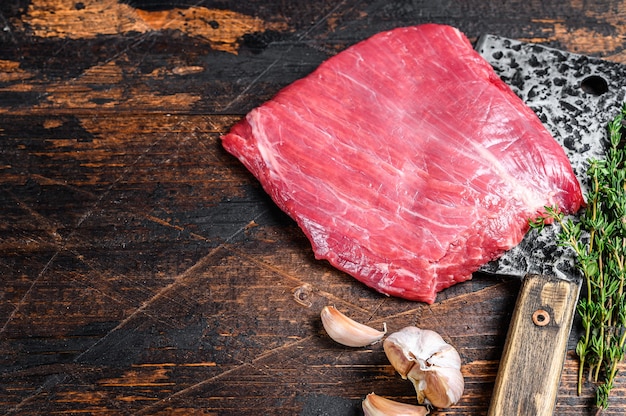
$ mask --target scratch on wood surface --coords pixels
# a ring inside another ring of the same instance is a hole
[[[156,140],[145,147],[143,152],[138,155],[133,162],[129,164],[117,178],[113,181],[108,186],[89,207],[87,207],[83,213],[78,219],[72,230],[66,237],[66,241],[78,230],[85,220],[91,216],[96,208],[106,199],[110,192],[117,183],[125,178],[131,170],[133,166],[141,160],[160,140]],[[65,242],[62,242],[33,280],[29,287],[18,302],[17,302],[0,329],[0,334],[4,333],[9,325],[15,318],[19,311],[26,304],[31,293],[46,273],[48,269],[59,255],[65,248]],[[90,350],[93,346],[76,357],[76,361]],[[20,408],[22,404],[17,404],[16,409]],[[98,345],[97,341],[94,345]],[[28,397],[24,401],[28,401]]]
[[[42,278],[50,266],[59,255],[60,251],[56,251],[50,258],[47,262],[42,269],[33,280],[26,291],[14,307],[10,313],[0,329],[0,334],[4,333],[9,325],[13,320],[16,316],[20,309],[27,303],[27,299],[29,298],[31,293]]]
[[[156,401],[159,399],[155,397],[150,397],[135,395],[118,395],[120,396],[116,396],[116,400],[124,402],[132,403],[136,403],[144,401]]]
[[[204,367],[216,367],[217,363],[213,361],[208,362],[201,362],[179,363],[150,363],[136,364],[132,364],[132,367],[139,367],[137,368],[146,367]]]
[[[215,381],[247,368],[253,368],[258,371],[262,372],[262,366],[255,365],[283,351],[296,348],[300,345],[309,341],[313,337],[312,335],[307,337],[299,339],[291,343],[274,348],[267,351],[254,358],[251,362],[243,362],[239,365],[228,369],[210,377],[199,381],[187,387],[172,393],[163,398],[156,403],[143,408],[135,413],[139,415],[148,414],[154,414],[154,410],[160,405],[199,389]]]
[[[361,313],[371,315],[371,311],[363,307],[357,302],[351,302],[332,293],[313,286],[309,283],[303,280],[304,276],[295,275],[256,257],[244,251],[242,251],[230,245],[227,250],[237,255],[238,257],[243,258],[260,267],[295,283],[299,287],[308,285],[308,298],[305,305],[309,303],[313,304],[316,298],[325,298],[327,304],[331,304],[342,305],[353,310],[357,310]],[[342,273],[338,271],[336,273]]]
[[[182,232],[182,231],[186,231],[184,227],[173,224],[168,221],[149,214],[145,214],[144,217],[148,220],[164,226],[172,228]],[[203,236],[196,233],[190,232],[189,234],[193,239],[204,241],[208,239]]]
[[[73,359],[78,362],[84,356],[88,354],[95,348],[106,340],[115,333],[124,327],[137,316],[145,312],[149,307],[185,282],[196,277],[197,273],[205,269],[207,265],[212,261],[213,257],[219,250],[223,249],[223,246],[245,230],[245,226],[239,229],[226,239],[224,243],[214,248],[198,261],[190,267],[178,275],[173,277],[171,282],[160,289],[150,298],[142,302],[140,306],[136,308],[123,319],[113,328],[97,340]],[[256,217],[266,214],[263,210]]]
[[[299,276],[295,276],[277,267],[262,260],[260,260],[255,256],[231,246],[226,249],[231,252],[235,254],[239,257],[244,258],[254,264],[279,275],[289,280],[293,281],[296,285],[300,286],[306,284]]]
[[[149,371],[129,370],[120,377],[105,379],[98,381],[98,384],[107,387],[143,387],[166,386],[171,386],[177,384],[171,381],[168,368],[157,368]]]
[[[32,220],[33,223],[38,224],[39,228],[44,230],[51,239],[51,244],[59,244],[62,242],[63,238],[58,232],[59,225],[39,213],[36,209],[14,195],[11,191],[6,191],[10,197],[21,210],[25,211]]]
[[[114,0],[82,0],[79,8],[74,0],[32,0],[21,22],[28,25],[33,34],[38,37],[83,38],[92,38],[99,35],[110,35],[130,33],[146,33],[164,30],[178,30],[190,36],[206,39],[213,49],[236,54],[238,47],[238,41],[244,34],[270,30],[287,30],[287,23],[268,23],[259,18],[246,15],[228,10],[212,9],[197,6],[183,9],[179,8],[155,11],[145,11]]]
[[[263,77],[266,74],[282,60],[284,56],[292,50],[293,46],[290,46],[265,68],[235,97],[221,108],[221,111],[227,111],[240,101]],[[302,41],[308,37],[311,32],[327,21],[346,5],[346,1],[345,0],[338,3],[332,10],[312,24],[309,28],[301,33],[297,38],[298,41]]]

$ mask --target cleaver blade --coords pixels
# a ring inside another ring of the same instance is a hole
[[[540,231],[530,230],[520,244],[507,252],[500,258],[482,267],[479,272],[524,277],[511,320],[495,383],[488,416],[528,415],[538,416],[553,415],[570,333],[582,280],[571,251],[558,245],[559,225],[554,223]],[[608,144],[606,134],[608,122],[618,113],[624,100],[626,89],[621,80],[626,79],[626,66],[608,61],[538,45],[492,35],[484,35],[478,39],[475,48],[493,67],[496,72],[535,113],[564,149],[585,194],[589,188],[585,181],[588,158],[603,158]]]

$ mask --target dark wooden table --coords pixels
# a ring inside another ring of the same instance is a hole
[[[506,1],[462,0],[440,1],[215,1],[19,0],[0,3],[0,331],[0,413],[20,415],[48,414],[239,415],[359,415],[361,399],[371,391],[406,403],[414,400],[413,388],[390,369],[380,345],[357,349],[344,348],[327,339],[318,316],[322,306],[332,303],[358,320],[380,327],[384,321],[392,331],[410,324],[437,330],[460,351],[467,388],[460,403],[435,415],[485,415],[519,282],[513,279],[481,276],[442,292],[433,306],[381,296],[313,257],[308,241],[292,221],[279,211],[241,164],[222,149],[218,137],[247,112],[339,51],[381,30],[427,22],[447,23],[458,27],[473,41],[486,32],[626,63],[626,4],[622,1]],[[575,332],[562,375],[556,415],[593,415],[591,383],[586,385],[582,397],[576,394]],[[626,378],[623,365],[607,415],[622,415],[626,410]]]

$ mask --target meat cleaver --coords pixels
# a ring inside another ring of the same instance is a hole
[[[576,268],[572,252],[557,245],[558,223],[546,227],[540,233],[532,229],[519,245],[504,254],[501,258],[482,267],[480,272],[493,274],[523,276],[522,284],[513,313],[497,375],[488,416],[526,415],[531,416],[552,415],[555,408],[560,379],[582,279]],[[607,123],[619,112],[626,93],[626,66],[590,57],[492,35],[484,35],[478,39],[475,48],[494,68],[496,72],[536,113],[545,126],[566,151],[585,194],[588,188],[585,181],[588,158],[603,158],[607,144]]]

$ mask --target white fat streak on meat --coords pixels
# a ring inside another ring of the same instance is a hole
[[[357,48],[351,48],[334,57],[332,65],[323,65],[302,83],[297,81],[269,103],[251,112],[246,119],[252,131],[252,142],[243,145],[258,151],[241,151],[238,156],[257,176],[278,205],[295,219],[310,239],[317,257],[328,259],[332,264],[387,293],[401,295],[419,280],[419,291],[432,301],[435,291],[471,276],[471,272],[500,250],[508,249],[519,241],[524,232],[515,222],[539,208],[536,202],[555,186],[554,172],[545,171],[542,165],[561,164],[541,159],[550,149],[538,149],[529,157],[509,135],[521,129],[501,117],[512,111],[513,117],[521,110],[504,94],[494,100],[492,73],[488,64],[475,54],[460,32],[447,28],[433,37],[418,32],[407,44],[404,30],[380,35]],[[524,175],[540,177],[536,190],[520,186],[527,179]],[[442,49],[433,48],[430,42],[445,42],[446,36],[453,40]],[[484,244],[476,238],[487,238],[491,252],[482,251]],[[428,77],[449,80],[435,85]],[[462,102],[450,102],[449,96],[462,97]],[[447,54],[439,65],[437,53]],[[519,143],[532,142],[533,138],[523,137]],[[542,128],[540,124],[529,126],[530,131]],[[378,59],[364,59],[365,55],[376,55]],[[464,89],[478,93],[474,96],[465,93]],[[456,263],[463,263],[463,269],[455,269]],[[464,169],[448,169],[453,164]],[[335,94],[346,89],[349,94]],[[254,160],[257,154],[263,161]]]
[[[311,236],[314,241],[321,243],[317,245],[316,256],[319,258],[325,258],[340,266],[347,273],[358,273],[378,282],[381,288],[392,289],[399,296],[405,291],[394,286],[395,281],[400,277],[411,280],[414,280],[414,271],[401,267],[394,266],[392,262],[370,264],[367,256],[360,252],[361,244],[355,244],[351,245],[351,251],[346,255],[340,255],[336,249],[331,249],[327,243],[325,230],[323,226],[309,219],[303,220],[311,232]],[[431,285],[435,282],[425,283],[425,290],[435,290]]]
[[[396,208],[396,214],[402,216],[405,212],[409,217],[418,218],[435,225],[457,231],[458,227],[436,220],[410,208],[414,199],[420,195],[408,195],[402,186],[408,171],[411,176],[418,168],[414,163],[410,171],[406,169],[406,162],[401,169],[381,159],[382,153],[376,149],[360,154],[368,160],[367,165],[377,167],[377,176],[384,174],[384,178],[373,178],[367,185],[375,193],[381,190],[382,184],[396,183],[396,194],[387,195],[388,202],[380,199],[381,204],[376,205],[354,193],[352,189],[333,186],[333,182],[321,180],[317,177],[303,175],[298,165],[281,157],[281,141],[273,141],[266,133],[263,126],[271,124],[272,114],[266,114],[270,119],[262,120],[257,116],[250,118],[259,150],[272,176],[276,179],[292,184],[290,195],[284,193],[283,198],[287,200],[294,198],[293,194],[302,190],[296,183],[305,183],[320,190],[315,195],[323,195],[327,201],[316,200],[316,207],[323,210],[325,202],[331,201],[332,206],[326,213],[331,219],[331,227],[336,227],[339,221],[359,235],[361,245],[367,245],[370,228],[369,224],[359,224],[351,221],[348,212],[357,209],[361,211],[364,218],[377,218],[381,226],[376,227],[378,232],[383,232],[390,227],[397,227],[398,217],[389,208],[389,204],[399,203]],[[297,113],[293,115],[301,126],[308,125],[330,141],[335,142],[335,149],[329,149],[329,160],[335,161],[333,154],[343,155],[361,151],[358,144],[349,142],[336,142],[333,136]],[[317,227],[310,230],[316,251],[327,255],[328,244],[325,240],[328,236],[328,229]],[[412,258],[416,256],[416,251],[398,246],[396,253],[389,253],[399,257]],[[342,165],[341,168],[351,170],[357,175],[365,175],[367,172],[357,172],[343,159],[336,162]],[[424,238],[435,242],[439,241],[429,228],[425,227],[421,231],[427,233]],[[312,227],[311,222],[303,218],[302,225],[306,228]],[[441,255],[445,254],[446,246],[442,245],[440,249]],[[291,179],[295,172],[299,174],[298,181]],[[389,151],[384,145],[381,149]],[[412,232],[409,228],[405,232]]]
[[[413,209],[413,202],[418,198],[429,199],[431,195],[410,194],[403,186],[405,176],[428,177],[428,172],[423,172],[423,166],[418,166],[406,155],[387,157],[391,160],[402,160],[402,167],[397,167],[384,161],[384,156],[375,146],[363,146],[348,140],[335,141],[335,136],[309,120],[311,108],[305,104],[301,107],[306,111],[301,113],[290,112],[301,126],[308,125],[330,143],[335,142],[335,148],[329,150],[329,154],[344,155],[360,151],[365,147],[367,155],[360,155],[371,159],[371,166],[376,166],[378,176],[383,173],[386,177],[380,179],[381,184],[396,183],[396,194],[388,196],[391,201],[399,201],[395,213],[410,220],[420,219],[436,228],[447,228],[457,233],[461,231],[458,224],[448,222],[450,218],[436,215],[437,213]],[[367,96],[370,104],[384,108],[395,107],[398,120],[396,124],[400,133],[408,137],[412,131],[423,128],[419,120],[404,111],[405,105],[399,107],[395,94],[379,94],[366,84],[345,72],[335,72],[335,75],[344,79],[358,96]],[[358,207],[364,203],[350,188],[335,188],[331,182],[316,181],[310,186],[325,187],[319,193],[326,196],[331,195],[334,202],[333,211],[328,214],[333,216],[332,226],[349,212],[348,206],[361,208],[368,217],[366,210],[376,210],[368,200],[366,206]],[[282,173],[284,165],[292,162],[280,163],[275,156],[280,154],[282,140],[273,142],[261,129],[266,125],[271,125],[269,121],[254,120],[252,127],[258,141],[258,147],[270,170],[271,175],[286,181],[289,180]],[[457,149],[465,163],[473,163],[479,166],[487,159],[491,165],[481,171],[482,175],[496,166],[497,175],[502,177],[506,183],[511,184],[515,182],[510,176],[504,177],[501,173],[506,173],[494,157],[484,159],[485,153],[479,152],[473,138],[465,138],[466,148]],[[450,114],[443,113],[439,116],[433,114],[428,128],[434,136],[445,137],[444,127],[451,130],[456,128],[449,125]],[[468,200],[467,211],[458,213],[464,218],[468,216],[478,218],[489,214],[489,212],[479,212],[483,206],[496,204],[500,202],[495,195],[488,195],[487,204],[477,204],[476,201]],[[432,232],[426,225],[420,231],[425,234],[422,238],[439,245],[439,254],[430,259],[435,262],[445,255],[449,245],[449,241],[440,241],[441,234]],[[384,225],[377,231],[383,231],[397,222],[398,217],[388,218],[389,210],[383,209],[377,214]],[[350,122],[340,114],[320,107],[315,109],[323,117],[330,120],[335,119],[343,123]],[[327,247],[329,243],[321,241],[328,236],[324,233],[316,233],[313,242],[319,252],[328,252],[321,247]],[[362,235],[367,245],[368,240],[367,228],[352,223],[347,225]],[[360,124],[351,123],[355,138],[359,138]],[[359,66],[365,61],[355,52],[355,60]],[[405,256],[411,257],[415,256],[414,250],[405,250]],[[391,76],[380,70],[377,74],[393,80]],[[450,176],[450,183],[457,183],[460,179]],[[441,200],[434,199],[433,204],[442,204]],[[431,168],[437,167],[435,162],[430,161]],[[447,161],[441,172],[449,168]],[[458,210],[458,206],[451,203],[450,207]],[[471,223],[464,223],[466,229],[471,227]],[[466,178],[467,183],[471,185],[472,178]],[[387,146],[379,147],[389,151]],[[418,154],[420,149],[412,149]],[[381,49],[380,54],[387,52]],[[354,172],[358,175],[365,172]],[[292,193],[299,191],[293,188]],[[445,70],[441,65],[435,65]],[[297,165],[291,168],[299,169]],[[351,168],[348,164],[344,168]],[[379,184],[377,190],[383,185]],[[334,157],[329,158],[334,161]]]
[[[498,158],[486,148],[477,144],[474,144],[477,152],[486,160],[490,162],[493,170],[500,177],[502,181],[508,184],[512,190],[514,196],[521,201],[528,208],[529,212],[538,211],[546,206],[546,196],[548,199],[548,204],[552,203],[553,196],[549,193],[537,192],[536,188],[529,187],[527,182],[521,182],[509,173]]]

